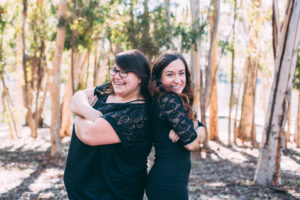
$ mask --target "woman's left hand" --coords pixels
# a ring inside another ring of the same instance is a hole
[[[172,142],[174,143],[178,141],[179,139],[179,137],[173,129],[169,132],[169,137]]]

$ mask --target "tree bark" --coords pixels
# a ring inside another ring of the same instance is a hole
[[[273,81],[265,122],[262,140],[260,146],[260,150],[257,168],[255,174],[254,181],[259,184],[264,186],[280,184],[280,175],[279,171],[280,167],[280,158],[285,135],[283,131],[284,126],[288,109],[288,105],[290,100],[290,95],[291,89],[295,71],[300,34],[300,3],[296,0],[289,0],[282,30],[280,34],[280,39],[276,51],[275,71]]]
[[[231,63],[231,77],[230,86],[231,84],[230,91],[229,109],[228,122],[228,146],[232,146],[231,137],[231,122],[232,116],[231,118],[232,112],[233,103],[234,93],[234,80],[235,72],[234,74],[235,68],[235,27],[237,15],[237,4],[236,0],[234,0],[234,14],[233,25],[232,30],[233,28],[232,39],[232,46]]]
[[[284,148],[285,150],[287,146],[287,142],[290,142],[290,138],[291,122],[291,103],[290,101],[288,106],[287,121],[287,130],[285,132],[285,139]]]
[[[272,25],[273,41],[273,50],[274,60],[276,57],[276,48],[278,43],[280,30],[279,14],[278,5],[278,0],[273,0],[272,7],[273,12],[272,13]]]
[[[258,34],[261,24],[261,13],[260,15],[261,0],[252,0],[253,8],[253,13],[250,14],[255,16],[250,24],[250,35],[248,47],[248,56],[246,62],[246,74],[244,86],[243,100],[242,101],[241,115],[239,127],[238,136],[242,141],[243,144],[246,141],[251,141],[253,146],[256,146],[256,140],[254,137],[254,128],[253,123],[254,125],[255,107],[255,95],[257,76],[258,69],[259,63],[259,51],[257,46]]]
[[[52,78],[50,90],[52,104],[51,102],[51,125],[50,129],[51,139],[51,157],[54,157],[58,152],[59,154],[61,150],[60,133],[60,121],[61,123],[60,116],[60,68],[64,46],[65,36],[66,28],[65,30],[66,16],[66,1],[64,0],[60,0],[58,11],[58,14],[59,22],[56,40],[56,45],[55,54],[53,62],[53,67],[51,73],[51,78]]]
[[[199,53],[200,45],[200,38],[196,40],[196,44],[193,44],[191,48],[191,71],[193,75],[193,81],[195,86],[195,90],[194,107],[195,111],[199,113],[200,105],[200,69],[200,51]],[[199,0],[190,0],[191,8],[192,22],[192,29],[194,30],[198,30],[199,28],[200,13],[199,6],[200,3]]]
[[[218,131],[218,109],[217,82],[218,78],[217,65],[217,60],[218,40],[218,28],[213,28],[215,27],[214,23],[218,21],[220,20],[215,18],[219,17],[219,9],[216,4],[217,4],[216,0],[213,5],[214,5],[213,13],[212,14],[210,18],[211,24],[211,38],[214,37],[215,43],[214,41],[214,46],[211,46],[212,49],[211,54],[212,52],[211,59],[211,68],[213,76],[211,83],[211,97],[209,103],[210,114],[209,117],[209,135],[208,139],[211,140],[219,140]]]
[[[299,148],[300,148],[300,91],[298,91],[298,108],[296,122],[295,130],[294,135],[295,140],[296,144],[296,147]]]

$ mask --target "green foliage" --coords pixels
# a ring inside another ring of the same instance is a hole
[[[223,49],[224,49],[224,54],[226,55],[229,51],[229,53],[233,52],[234,48],[234,44],[231,42],[226,41],[228,40],[219,40],[218,45],[220,47]]]
[[[300,49],[299,47],[298,52],[297,61],[296,66],[294,80],[293,79],[294,83],[294,88],[300,90]]]
[[[207,33],[206,29],[207,25],[206,23],[202,24],[199,24],[199,22],[195,22],[197,23],[193,26],[198,27],[195,29],[194,30],[190,24],[183,23],[181,22],[176,26],[174,36],[176,37],[181,36],[181,48],[184,49],[182,50],[187,52],[191,49],[192,45],[195,45],[195,48],[197,48],[196,41],[203,36],[207,34]]]
[[[5,28],[6,23],[5,16],[4,18],[5,12],[6,12],[4,7],[0,6],[0,72],[3,72],[4,70],[4,68],[6,64],[6,62],[4,58],[5,58],[3,47],[3,35]]]
[[[73,4],[68,8],[71,15],[68,18],[66,24],[66,32],[65,49],[71,49],[72,44],[72,31],[73,33],[74,47],[84,49],[91,49],[93,42],[103,36],[104,30],[104,22],[108,22],[105,20],[108,19],[112,7],[113,1],[109,1],[105,3],[101,3],[99,7],[99,1],[94,0],[86,1],[76,0],[76,5]],[[72,7],[76,6],[76,10]]]

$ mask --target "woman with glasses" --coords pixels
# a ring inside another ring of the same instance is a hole
[[[115,55],[115,64],[110,70],[110,83],[77,92],[72,98],[71,103],[71,111],[76,115],[64,176],[64,180],[69,199],[84,199],[107,200],[123,199],[126,200],[142,200],[144,191],[147,168],[147,157],[151,149],[152,141],[150,130],[149,111],[148,105],[150,97],[147,88],[150,75],[150,70],[149,63],[145,56],[138,50],[132,50]],[[96,103],[91,107],[89,101],[96,95]]]
[[[155,151],[155,159],[154,164],[149,173],[146,188],[146,193],[149,200],[188,200],[188,180],[191,167],[190,152],[199,148],[205,137],[205,130],[202,124],[196,120],[196,115],[192,109],[193,101],[194,97],[193,92],[193,87],[190,74],[188,70],[187,64],[184,58],[181,54],[171,52],[167,52],[159,57],[155,62],[152,71],[152,75],[150,83],[150,91],[153,96],[152,117],[152,129]],[[179,139],[176,143],[173,142],[169,139],[170,135],[174,130]]]

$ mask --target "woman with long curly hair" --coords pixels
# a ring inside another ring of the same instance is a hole
[[[191,167],[190,152],[199,148],[205,137],[205,130],[203,124],[196,120],[196,114],[192,108],[194,98],[193,85],[186,61],[181,54],[172,52],[166,52],[155,61],[152,71],[152,76],[149,85],[150,92],[153,98],[152,111],[152,129],[155,151],[155,159],[154,164],[148,175],[146,189],[146,193],[149,200],[188,200],[188,192],[187,188],[189,175]],[[176,136],[179,140],[175,142],[169,139]]]

